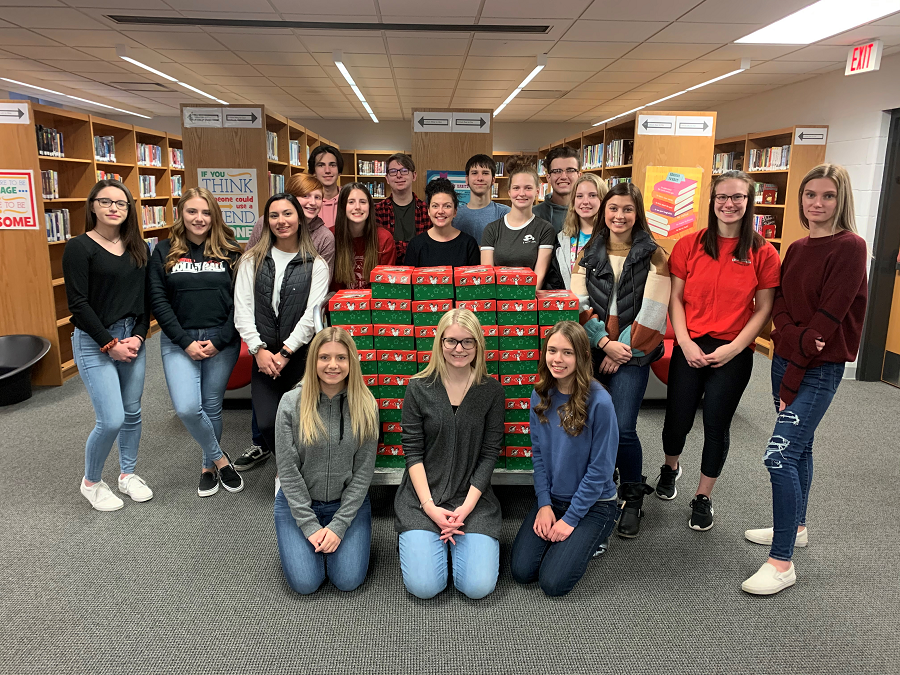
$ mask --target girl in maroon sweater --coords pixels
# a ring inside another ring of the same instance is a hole
[[[772,388],[778,419],[764,457],[772,484],[774,527],[745,531],[748,541],[771,546],[768,561],[741,586],[745,592],[767,596],[795,584],[796,578],[792,557],[794,547],[807,546],[806,510],[813,469],[812,452],[814,433],[835,395],[847,362],[855,360],[859,347],[867,299],[867,246],[855,229],[853,200],[849,177],[844,167],[825,163],[811,170],[802,180],[799,191],[801,222],[810,235],[791,244],[783,261],[781,286],[776,291],[773,311],[775,355],[772,366]]]

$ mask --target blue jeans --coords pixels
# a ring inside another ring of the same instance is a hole
[[[212,357],[199,361],[192,360],[184,350],[161,333],[161,354],[168,388],[176,413],[192,436],[203,449],[203,469],[213,469],[215,461],[221,459],[223,454],[219,444],[222,432],[222,407],[225,390],[240,351],[240,342],[236,341]],[[187,329],[186,333],[195,341],[211,340],[219,337],[220,327],[206,329]]]
[[[494,591],[499,573],[499,541],[485,534],[469,533],[454,537],[456,545],[440,541],[439,534],[424,530],[411,530],[399,534],[399,548],[401,568],[404,583],[408,591],[415,596],[422,599],[432,598],[446,588],[448,579],[448,545],[452,553],[453,581],[456,588],[471,599],[480,599]]]
[[[341,591],[351,591],[362,585],[368,570],[371,540],[371,507],[368,495],[364,500],[335,552],[329,554],[317,553],[295,521],[283,491],[279,489],[274,506],[274,518],[279,551],[284,575],[291,588],[298,593],[305,595],[315,592],[322,584],[326,577]],[[340,500],[326,502],[312,501],[312,508],[321,526],[327,527],[340,506]]]
[[[766,449],[764,460],[772,484],[774,533],[770,556],[776,560],[791,561],[798,527],[805,524],[809,492],[813,476],[813,444],[815,431],[831,403],[844,373],[845,363],[825,363],[820,366],[807,370],[795,400],[779,413],[773,434]],[[777,412],[780,402],[779,390],[788,362],[776,354],[773,359],[771,377],[774,402]]]
[[[513,543],[510,566],[513,578],[517,583],[526,584],[538,581],[545,594],[552,597],[564,595],[571,591],[584,574],[588,564],[600,543],[609,538],[615,524],[619,511],[616,500],[596,502],[567,538],[560,542],[549,542],[539,537],[533,529],[538,510],[537,500],[525,518]],[[556,518],[560,519],[569,508],[569,503],[551,498],[551,507]]]
[[[86,333],[75,327],[72,337],[74,359],[95,411],[96,423],[87,440],[85,450],[85,478],[91,482],[101,482],[103,467],[115,441],[118,445],[121,474],[134,473],[141,434],[141,400],[144,384],[146,351],[142,346],[137,355],[130,363],[116,361],[107,354],[100,351],[100,346]],[[125,318],[107,327],[113,338],[124,339],[130,337],[135,323],[134,318]]]
[[[649,379],[650,366],[625,366],[620,367],[616,373],[599,375],[600,382],[608,388],[615,410],[619,434],[619,443],[616,463],[619,469],[622,483],[638,483],[643,481],[642,468],[643,463],[642,448],[636,429],[637,418]]]

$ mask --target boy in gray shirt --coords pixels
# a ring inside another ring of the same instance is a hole
[[[453,223],[456,228],[472,236],[480,244],[484,228],[488,223],[498,220],[511,210],[508,206],[491,201],[491,192],[496,174],[496,164],[491,156],[483,154],[476,154],[466,162],[466,179],[471,195],[468,205],[460,205]]]

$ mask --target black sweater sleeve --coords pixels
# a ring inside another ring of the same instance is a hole
[[[466,234],[468,238],[466,242],[466,251],[467,265],[472,266],[480,264],[480,249],[474,237]]]
[[[165,263],[169,248],[162,242],[156,246],[151,257],[149,268],[149,285],[151,299],[152,311],[160,327],[169,339],[183,349],[187,348],[193,341],[181,325],[169,301],[165,268]]]
[[[112,336],[89,303],[90,273],[90,260],[91,254],[80,239],[75,238],[66,243],[63,255],[62,264],[68,305],[73,317],[73,324],[77,324],[101,347],[112,341]]]

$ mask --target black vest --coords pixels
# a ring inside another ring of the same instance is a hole
[[[275,264],[270,251],[265,258],[262,267],[256,275],[254,290],[255,320],[257,330],[270,351],[277,352],[293,331],[306,309],[310,291],[314,258],[305,256],[299,253],[289,262],[284,275],[280,295],[278,316],[272,306],[275,275]]]
[[[605,238],[598,234],[591,243],[590,249],[585,254],[580,264],[586,271],[586,284],[590,305],[599,320],[605,323],[608,319],[611,300],[614,292],[616,296],[618,323],[620,333],[633,323],[641,309],[645,285],[651,268],[651,259],[658,246],[649,234],[636,227],[633,231],[633,242],[625,261],[617,285],[607,251]],[[649,355],[630,360],[628,365],[645,365],[654,361],[661,357],[665,348],[661,345]]]

